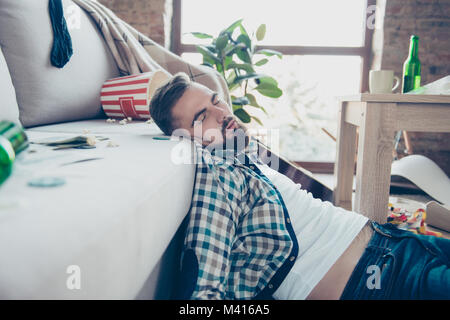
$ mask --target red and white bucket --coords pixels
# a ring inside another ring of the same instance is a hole
[[[113,118],[126,118],[130,117],[136,120],[146,120],[150,119],[149,106],[152,97],[156,90],[169,78],[168,74],[160,70],[110,79],[103,84],[101,91],[101,101],[102,107],[107,116]]]

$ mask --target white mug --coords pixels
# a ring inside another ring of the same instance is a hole
[[[400,78],[394,75],[394,71],[390,70],[371,70],[369,74],[369,85],[370,93],[375,94],[391,93],[396,90],[400,83]],[[396,82],[394,86],[394,78]]]

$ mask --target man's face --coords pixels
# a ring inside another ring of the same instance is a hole
[[[203,146],[212,145],[223,145],[236,140],[236,133],[242,134],[246,131],[242,124],[235,118],[227,104],[214,92],[202,85],[196,83],[192,83],[175,105],[172,110],[172,115],[175,121],[177,129],[182,129],[187,131],[193,138],[202,143]]]

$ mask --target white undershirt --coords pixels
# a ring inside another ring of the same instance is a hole
[[[299,252],[297,260],[289,273],[273,296],[277,299],[289,300],[293,299],[298,300],[304,300],[348,247],[369,219],[357,213],[333,206],[330,202],[313,198],[312,194],[300,188],[300,184],[296,184],[290,179],[265,165],[257,165],[260,169],[272,182],[277,188],[281,194],[289,213],[292,225],[298,240]]]

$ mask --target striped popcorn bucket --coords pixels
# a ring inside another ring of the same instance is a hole
[[[101,91],[101,103],[104,111],[108,117],[117,118],[126,118],[130,117],[137,120],[146,120],[150,119],[149,106],[152,97],[157,88],[165,82],[169,77],[165,72],[159,70],[155,71],[110,79],[103,84]]]

